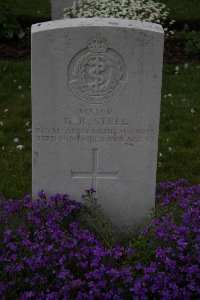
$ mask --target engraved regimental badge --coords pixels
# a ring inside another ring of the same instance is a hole
[[[80,99],[86,102],[94,104],[99,104],[110,101],[120,95],[126,85],[127,77],[125,64],[123,59],[117,52],[110,48],[108,41],[101,34],[97,33],[96,35],[87,41],[87,47],[79,52],[75,55],[70,63],[68,71],[68,84],[73,94]]]

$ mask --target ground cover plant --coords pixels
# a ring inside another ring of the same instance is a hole
[[[173,183],[169,182],[159,184],[156,198],[157,208],[155,216],[146,227],[142,228],[137,236],[130,238],[128,247],[115,243],[106,246],[96,235],[77,221],[80,213],[84,206],[78,202],[69,199],[67,195],[56,195],[48,199],[42,190],[39,194],[38,201],[31,201],[30,196],[26,196],[23,200],[10,200],[0,199],[0,217],[1,223],[0,238],[1,242],[0,253],[0,263],[1,267],[0,280],[0,297],[7,299],[92,299],[198,299],[200,295],[199,281],[200,277],[200,221],[199,217],[200,211],[200,186],[189,186],[185,179]],[[91,198],[94,192],[89,190],[85,197]]]
[[[165,5],[160,3],[149,0],[128,0],[124,1],[116,0],[115,1],[103,0],[98,1],[94,0],[78,0],[73,3],[72,7],[66,8],[64,11],[64,18],[74,18],[85,17],[83,18],[102,17],[107,18],[109,17],[125,19],[138,20],[144,20],[148,22],[153,22],[165,25],[166,20],[169,12]]]
[[[164,3],[168,7],[170,12],[169,19],[177,20],[176,21],[182,29],[185,24],[192,25],[192,28],[195,28],[200,25],[199,14],[200,16],[200,4],[199,0],[175,0],[177,1],[171,0],[159,0],[159,2]],[[21,19],[32,20],[32,21],[40,19],[40,21],[50,19],[50,0],[8,0],[5,2],[4,0],[0,0],[0,4],[6,5],[8,7]]]

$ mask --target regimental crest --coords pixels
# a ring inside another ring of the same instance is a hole
[[[99,104],[110,101],[120,95],[124,89],[126,85],[127,77],[125,64],[123,58],[115,51],[111,48],[106,38],[99,33],[95,36],[88,40],[86,44],[88,48],[82,49],[79,53],[75,55],[70,63],[68,71],[68,84],[73,94],[80,99],[86,102]]]

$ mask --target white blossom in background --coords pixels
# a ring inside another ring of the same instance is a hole
[[[186,70],[189,66],[189,64],[187,63],[186,64],[185,62],[184,67]]]
[[[168,150],[170,152],[172,152],[172,147],[169,147]]]
[[[176,72],[179,72],[179,66],[176,66],[175,69]]]
[[[165,94],[164,97],[165,98],[169,98],[167,97],[171,98],[174,96],[170,93],[169,94]]]
[[[5,113],[9,111],[8,110],[7,107],[4,111]]]
[[[159,156],[160,157],[164,156],[163,155],[160,151]]]
[[[64,18],[78,18],[82,17],[84,18],[99,17],[103,17],[107,18],[111,17],[135,20],[144,20],[148,22],[152,22],[157,23],[164,25],[165,24],[169,14],[169,10],[167,8],[165,4],[157,2],[150,0],[149,1],[143,0],[131,0],[127,1],[117,0],[113,1],[107,0],[78,0],[73,3],[72,7],[64,8]],[[171,21],[169,25],[170,25],[175,21]]]
[[[195,111],[193,107],[191,110],[191,113],[195,113]]]
[[[0,121],[0,125],[3,126],[4,125],[2,121]]]
[[[26,122],[25,126],[28,127],[30,123],[31,122]]]
[[[19,150],[21,150],[25,147],[23,145],[19,145],[15,147]]]
[[[5,146],[2,146],[2,150],[4,151],[5,150]]]
[[[18,86],[18,89],[21,90],[22,88],[22,86]]]
[[[18,143],[19,142],[19,138],[14,138],[13,142],[14,140],[14,143]]]

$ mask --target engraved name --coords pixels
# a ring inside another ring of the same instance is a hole
[[[64,118],[65,124],[66,125],[82,125],[99,126],[128,126],[129,124],[127,119],[123,118],[104,118],[98,117],[100,118],[92,118],[94,119],[88,118],[74,118],[66,117]]]

